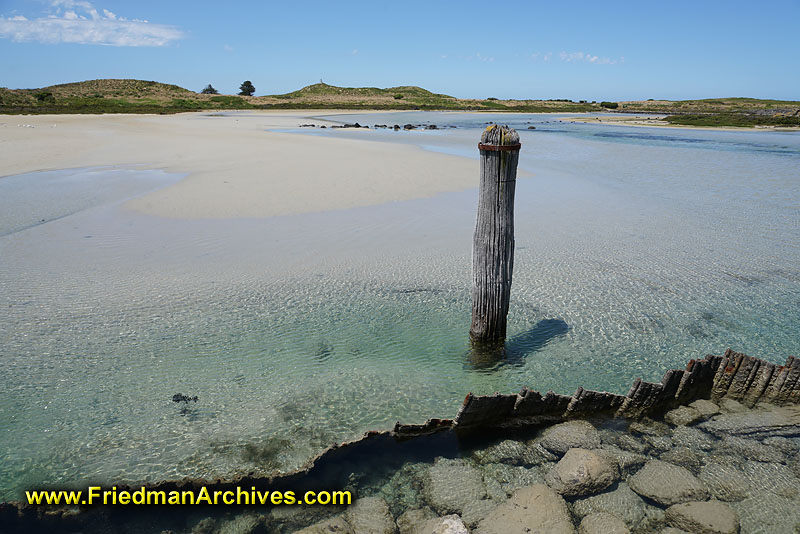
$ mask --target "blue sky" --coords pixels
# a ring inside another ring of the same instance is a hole
[[[800,0],[750,2],[697,0],[690,2],[545,2],[393,1],[215,2],[172,0],[26,0],[0,0],[0,87],[25,88],[98,78],[135,78],[172,83],[198,91],[210,82],[223,93],[236,93],[242,80],[251,79],[259,94],[284,93],[321,80],[338,86],[377,86],[416,85],[458,97],[539,98],[614,100],[658,98],[677,99],[740,96],[800,100]]]

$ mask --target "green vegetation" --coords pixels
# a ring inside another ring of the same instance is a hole
[[[239,95],[244,96],[252,96],[256,90],[251,81],[247,80],[241,84],[240,89]]]
[[[788,126],[800,127],[800,115],[772,115],[748,113],[728,113],[691,114],[667,116],[664,120],[676,125],[707,126],[713,127],[718,126],[752,127],[757,126]]]
[[[626,113],[656,113],[668,115],[666,119],[669,123],[704,126],[800,126],[800,102],[741,98],[721,98],[700,100],[674,101],[655,100],[620,102],[573,101],[568,99],[534,100],[502,100],[492,97],[485,99],[459,99],[449,95],[432,92],[416,86],[401,86],[382,89],[374,87],[349,88],[317,83],[286,94],[254,96],[255,88],[249,80],[242,83],[240,96],[222,95],[210,84],[199,93],[174,85],[164,84],[153,81],[106,79],[56,85],[37,89],[0,89],[0,114],[106,113],[154,113],[163,114],[207,110],[286,109],[405,110],[503,111],[540,113],[553,112],[579,113],[615,110]]]

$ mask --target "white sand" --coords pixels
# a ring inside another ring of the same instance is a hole
[[[151,115],[99,115],[0,116],[0,175],[5,176],[43,170],[136,164],[188,175],[176,184],[127,202],[126,207],[143,213],[174,218],[220,218],[259,217],[340,209],[431,196],[438,193],[462,190],[478,186],[478,162],[464,158],[433,153],[407,145],[266,132],[268,128],[292,128],[307,122],[322,123],[309,117],[333,112],[271,112],[263,111],[220,116],[198,113],[163,116]]]

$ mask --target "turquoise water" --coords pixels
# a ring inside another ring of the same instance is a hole
[[[516,255],[507,358],[487,368],[471,359],[468,342],[471,241],[477,199],[475,190],[377,206],[299,216],[219,221],[165,220],[126,212],[121,201],[181,178],[129,168],[89,169],[0,178],[0,408],[0,499],[19,499],[21,490],[42,485],[81,485],[87,481],[120,483],[190,476],[214,477],[294,468],[334,441],[354,438],[367,430],[455,415],[465,393],[516,392],[522,385],[569,394],[580,386],[625,393],[635,377],[658,381],[666,368],[683,366],[687,359],[731,348],[778,363],[800,349],[800,135],[774,132],[719,132],[572,124],[565,116],[407,113],[335,118],[361,124],[424,122],[459,126],[446,131],[309,130],[302,132],[403,143],[477,159],[476,144],[485,121],[502,120],[519,128],[523,144],[517,188]],[[178,392],[199,397],[186,414],[170,398]]]

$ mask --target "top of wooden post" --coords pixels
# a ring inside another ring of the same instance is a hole
[[[496,124],[492,124],[486,128],[481,137],[481,141],[478,146],[480,150],[493,151],[505,151],[518,150],[522,147],[519,141],[519,135],[514,129],[507,126],[500,126]]]

